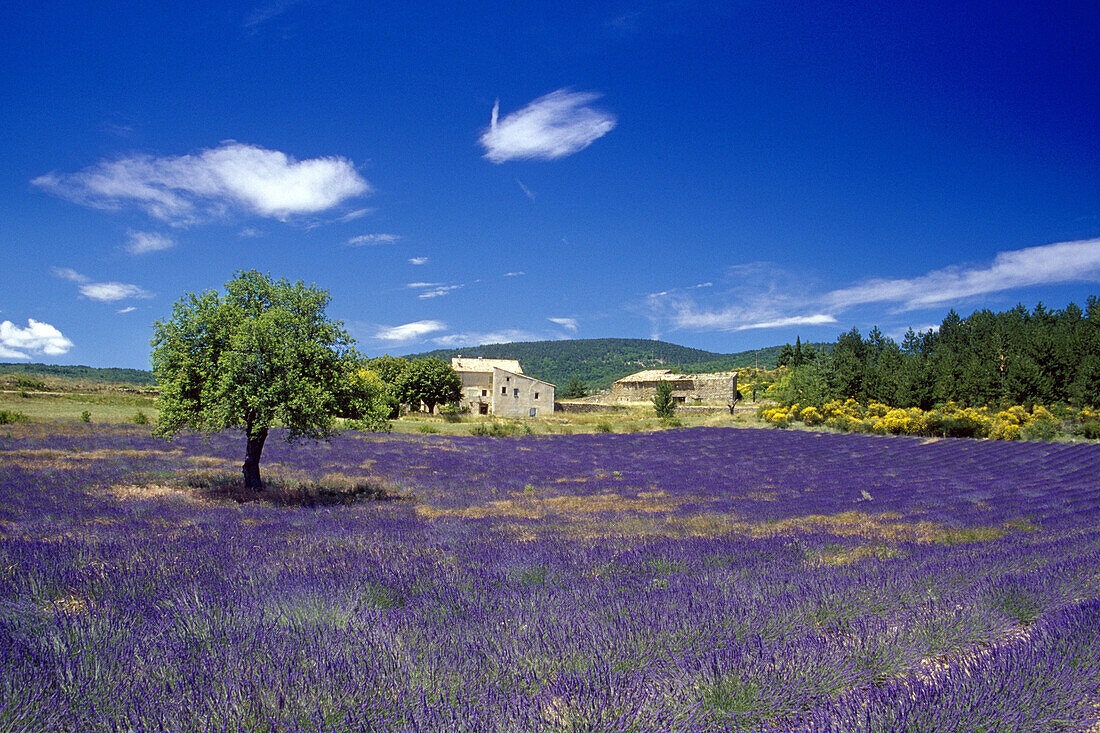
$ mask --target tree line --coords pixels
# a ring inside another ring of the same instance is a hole
[[[1022,305],[1000,313],[982,309],[963,319],[952,309],[937,328],[918,333],[910,329],[899,344],[874,327],[864,338],[856,328],[839,336],[830,353],[802,348],[800,342],[783,347],[779,360],[789,368],[770,390],[781,403],[819,406],[831,400],[851,398],[863,403],[878,402],[897,407],[918,407],[925,410],[951,401],[969,407],[1006,405],[1064,404],[1080,408],[1100,405],[1100,299],[1090,295],[1084,309],[1072,303],[1060,310],[1049,310],[1041,303],[1030,311]]]

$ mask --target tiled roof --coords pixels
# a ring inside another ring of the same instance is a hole
[[[456,371],[477,372],[484,372],[491,373],[494,367],[517,374],[524,374],[518,360],[508,359],[494,359],[463,357],[452,357],[451,365]]]

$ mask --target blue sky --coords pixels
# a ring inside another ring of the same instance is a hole
[[[945,313],[1043,302],[1055,308],[1100,292],[1100,7],[1093,3],[709,3],[671,2],[443,4],[297,0],[251,3],[56,3],[47,1],[0,7],[0,130],[5,162],[0,169],[0,359],[147,368],[152,328],[185,293],[218,288],[243,268],[319,284],[333,295],[329,313],[344,322],[368,356],[515,340],[649,336],[714,351],[732,352],[795,340],[831,340],[852,326],[894,334],[939,323]]]

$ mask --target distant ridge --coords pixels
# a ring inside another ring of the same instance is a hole
[[[564,388],[573,377],[584,381],[590,389],[605,389],[619,378],[644,369],[667,368],[689,373],[724,371],[756,366],[758,357],[760,368],[773,368],[782,347],[776,346],[730,354],[722,354],[649,339],[602,338],[521,342],[436,350],[411,355],[407,358],[433,356],[448,360],[454,356],[519,359],[525,373]]]
[[[148,386],[156,383],[151,371],[125,368],[98,368],[81,365],[54,365],[39,363],[0,363],[0,374],[7,374],[45,376],[102,384],[128,384],[142,386]]]

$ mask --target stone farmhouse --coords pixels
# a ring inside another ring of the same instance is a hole
[[[554,411],[555,385],[523,374],[518,360],[503,359],[466,358],[459,356],[451,359],[451,365],[461,377],[461,402],[468,407],[473,414],[490,415],[505,417],[534,417],[548,415]]]
[[[666,369],[653,369],[641,371],[623,378],[612,384],[605,402],[623,404],[651,402],[656,393],[656,387],[659,382],[670,382],[673,387],[673,397],[678,404],[720,404],[731,406],[736,403],[737,387],[737,372],[727,372],[700,374],[678,374]]]

